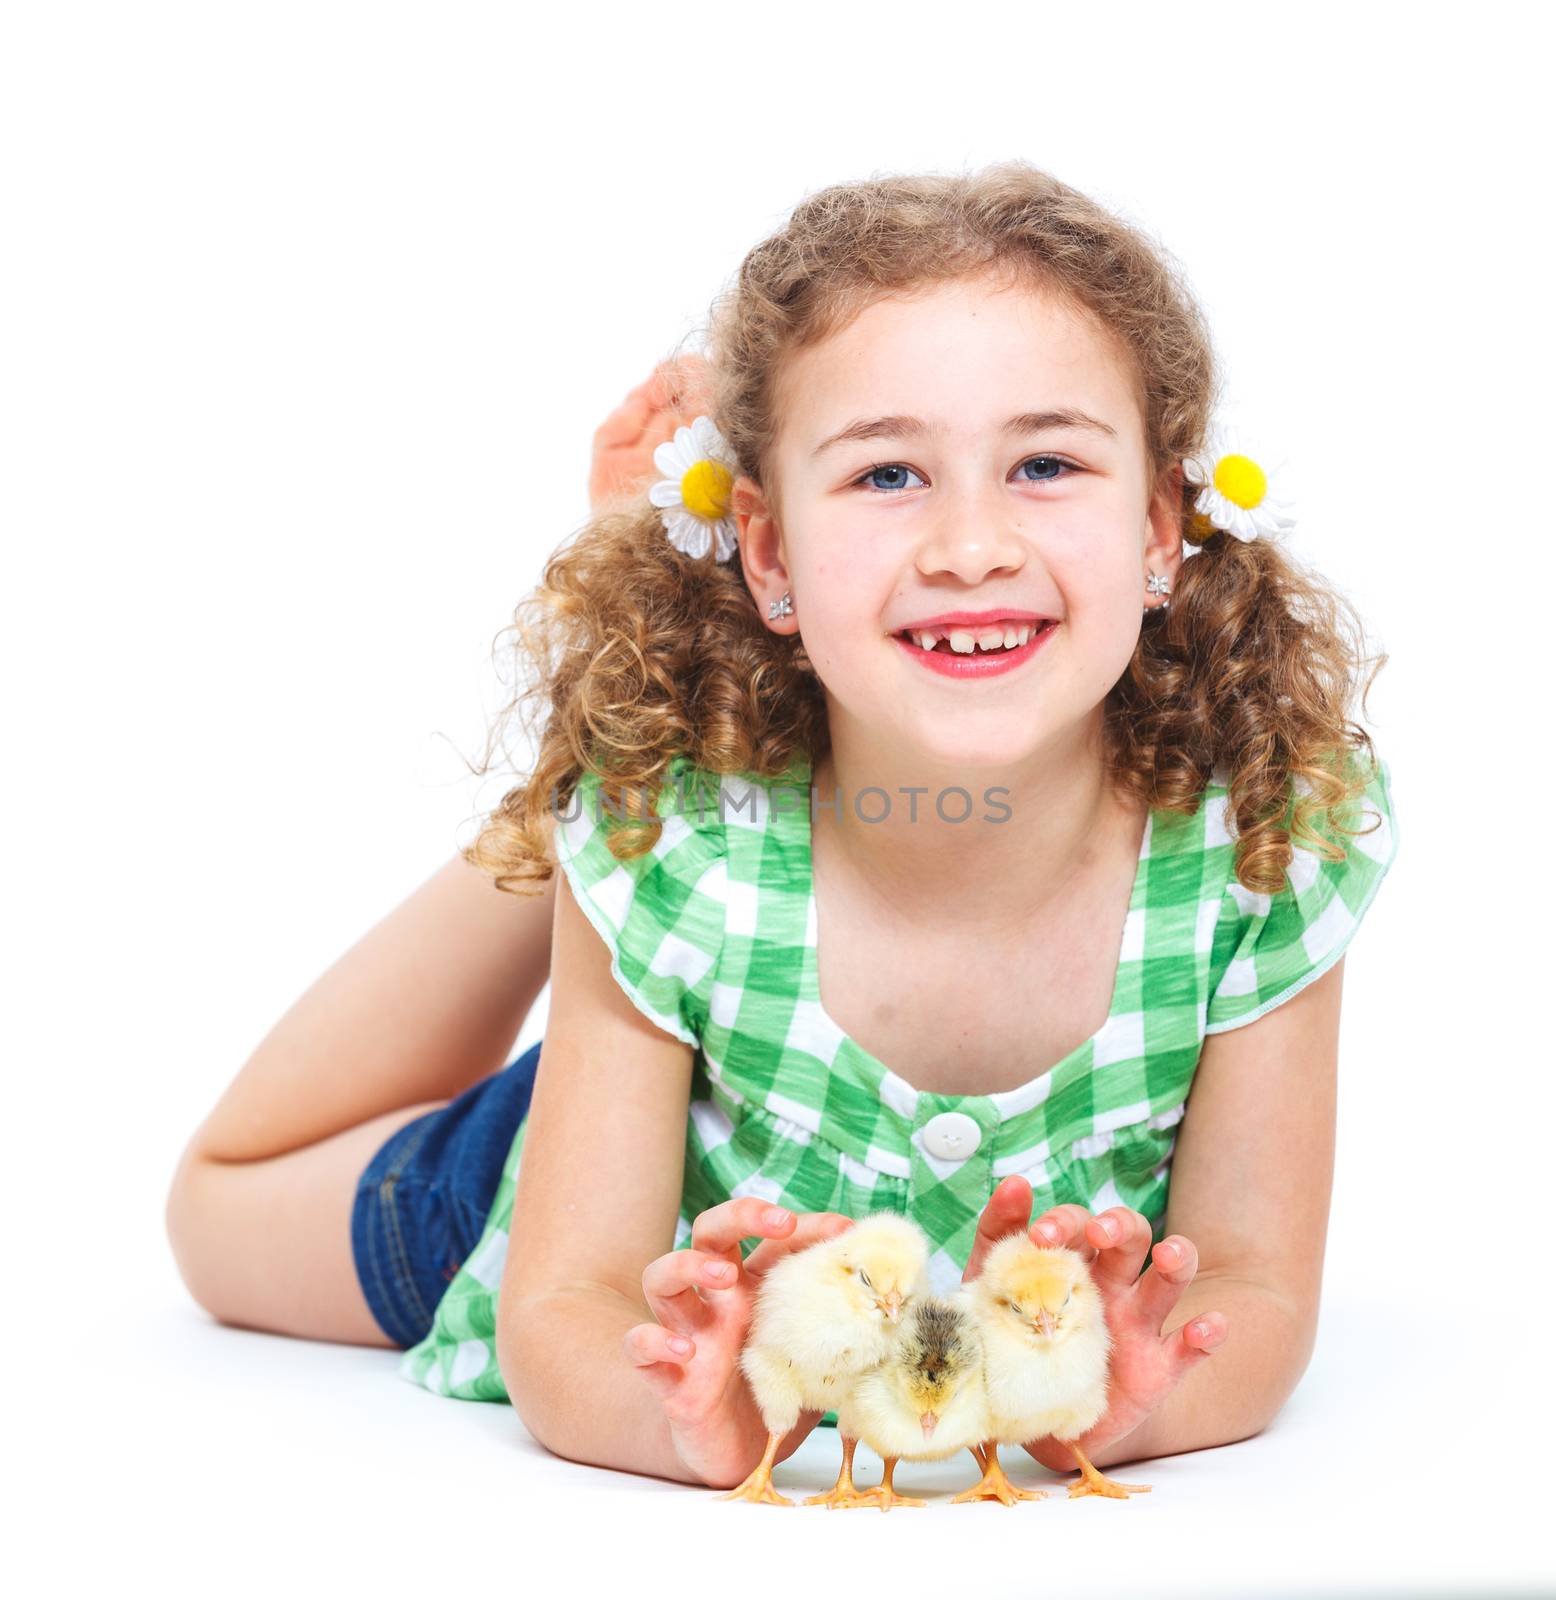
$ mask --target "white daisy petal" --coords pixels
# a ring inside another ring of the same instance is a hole
[[[1182,465],[1185,477],[1192,485],[1201,486],[1208,482],[1208,473],[1205,466],[1197,457],[1183,458]]]
[[[692,424],[700,456],[715,460],[727,466],[729,462],[729,451],[727,445],[712,419],[704,415],[699,415]]]
[[[655,467],[667,478],[673,478],[678,482],[683,475],[689,463],[684,463],[674,441],[664,441],[656,447],[653,456]]]
[[[683,505],[680,479],[665,478],[658,481],[648,491],[649,500],[656,507],[677,507]]]
[[[711,536],[709,526],[704,520],[686,512],[672,510],[666,514],[667,535],[674,546],[689,556],[700,557],[706,554],[711,544]]]

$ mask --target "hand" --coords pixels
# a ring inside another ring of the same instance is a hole
[[[702,1211],[693,1224],[690,1247],[659,1256],[645,1268],[642,1283],[645,1301],[658,1321],[634,1325],[624,1337],[624,1348],[664,1407],[677,1453],[686,1466],[712,1487],[728,1487],[739,1483],[761,1459],[768,1432],[738,1361],[752,1318],[756,1293],[764,1274],[785,1255],[837,1235],[853,1225],[853,1219],[838,1213],[784,1213],[785,1222],[768,1222],[769,1202],[747,1195]],[[807,1410],[776,1452],[776,1461],[787,1458],[824,1413]],[[755,1235],[764,1239],[742,1263],[738,1241]],[[725,1267],[722,1279],[709,1271]]]
[[[591,507],[597,512],[606,509],[611,501],[645,491],[659,476],[652,457],[658,445],[673,438],[677,429],[709,409],[711,368],[703,357],[694,353],[659,363],[649,378],[634,388],[598,428],[593,437],[588,489]]]
[[[971,1283],[980,1273],[985,1259],[994,1246],[1005,1237],[1028,1229],[1032,1210],[1032,1189],[1028,1180],[1012,1174],[996,1186],[978,1221],[974,1242],[963,1275],[963,1285]],[[1034,1238],[1034,1242],[1046,1248],[1048,1241]]]
[[[1170,1235],[1151,1248],[1151,1225],[1141,1213],[1119,1205],[1093,1217],[1078,1203],[1054,1207],[1036,1220],[1029,1232],[1038,1246],[1073,1248],[1087,1260],[1100,1293],[1113,1343],[1110,1359],[1108,1409],[1078,1443],[1089,1458],[1139,1427],[1193,1367],[1206,1359],[1225,1339],[1228,1321],[1222,1312],[1203,1312],[1164,1338],[1162,1324],[1198,1271],[1196,1246],[1181,1234]],[[1060,1472],[1072,1472],[1077,1464],[1071,1452],[1051,1436],[1023,1446],[1041,1465]],[[1109,1240],[1103,1222],[1114,1223],[1117,1236]],[[1149,1249],[1153,1261],[1143,1275],[1139,1271]]]

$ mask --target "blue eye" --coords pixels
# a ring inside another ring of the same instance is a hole
[[[886,463],[871,468],[858,479],[854,480],[854,487],[863,486],[880,474],[892,473],[896,474],[910,473],[915,477],[919,476],[913,470],[899,463]],[[901,483],[883,486],[890,489],[904,487]]]
[[[1051,483],[1079,470],[1068,463],[1050,455],[1037,455],[1021,463],[1024,481],[1030,483]],[[863,488],[871,486],[888,494],[909,486],[900,482],[892,484],[871,483],[881,474],[910,474],[917,479],[920,475],[903,463],[882,463],[868,469],[851,483],[853,487]],[[1037,476],[1026,475],[1025,469],[1035,464],[1042,464],[1056,470]]]

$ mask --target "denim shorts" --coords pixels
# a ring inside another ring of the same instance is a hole
[[[375,1320],[396,1346],[407,1350],[429,1333],[437,1304],[482,1233],[517,1131],[529,1108],[541,1047],[538,1043],[504,1068],[441,1107],[398,1128],[371,1158],[358,1183],[351,1218],[352,1249],[358,1277]]]

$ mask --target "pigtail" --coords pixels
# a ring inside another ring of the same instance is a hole
[[[530,776],[506,793],[462,855],[507,890],[548,881],[554,864],[548,843],[555,816],[569,814],[578,780],[586,771],[600,776],[603,805],[622,819],[607,830],[611,850],[620,860],[632,859],[655,846],[663,826],[646,801],[666,784],[672,759],[683,752],[700,769],[773,777],[783,773],[795,749],[824,742],[824,702],[793,636],[780,637],[762,625],[739,563],[689,556],[670,543],[659,511],[643,494],[594,516],[546,562],[539,585],[520,603],[508,628],[521,685],[493,728],[479,772],[491,771],[494,740],[510,720],[524,724],[537,751],[534,761],[512,764]]]
[[[1192,814],[1207,780],[1216,779],[1227,785],[1237,877],[1249,890],[1272,893],[1282,886],[1295,842],[1330,860],[1342,859],[1344,838],[1365,830],[1346,825],[1377,761],[1371,738],[1348,714],[1360,679],[1362,704],[1387,655],[1367,656],[1363,626],[1351,603],[1320,578],[1302,568],[1279,542],[1263,538],[1247,542],[1187,517],[1189,535],[1207,541],[1182,563],[1169,606],[1148,614],[1131,664],[1108,700],[1108,719],[1117,779],[1148,803]]]

